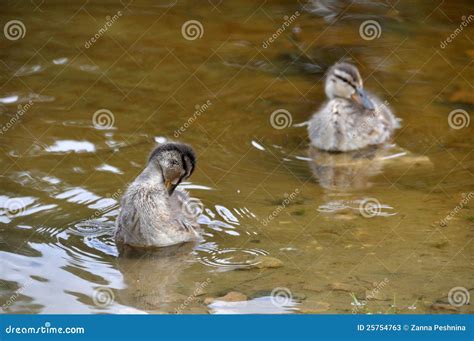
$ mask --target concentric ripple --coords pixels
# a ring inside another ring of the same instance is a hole
[[[257,257],[268,255],[268,252],[261,249],[239,248],[225,248],[214,250],[201,248],[204,254],[199,257],[199,261],[203,264],[213,267],[221,268],[219,270],[231,270],[241,268],[252,267],[258,263]]]

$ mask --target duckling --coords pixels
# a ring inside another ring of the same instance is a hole
[[[366,93],[363,88],[363,81],[357,68],[353,65],[341,61],[330,68],[325,81],[325,93],[329,100],[313,115],[309,122],[308,129],[311,144],[318,149],[334,152],[346,152],[364,148],[371,145],[377,145],[388,141],[394,130],[400,127],[400,120],[396,118],[387,105],[371,94]]]
[[[117,228],[115,236],[116,242],[119,248],[124,245],[141,248],[148,247],[162,247],[200,239],[201,230],[196,220],[195,214],[189,213],[189,208],[185,205],[190,201],[187,193],[176,189],[180,182],[190,177],[194,170],[196,162],[195,153],[190,146],[179,143],[167,143],[159,146],[152,152],[145,168],[137,178],[130,184],[121,201],[121,208],[116,223]]]

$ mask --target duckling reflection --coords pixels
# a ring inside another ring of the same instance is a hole
[[[329,101],[324,104],[320,110],[313,115],[309,122],[308,131],[312,146],[325,151],[344,152],[361,149],[373,145],[381,144],[389,140],[394,130],[400,126],[399,121],[385,104],[373,95],[365,92],[360,74],[356,67],[347,63],[336,63],[328,72],[325,83],[325,91]]]
[[[187,193],[176,189],[180,182],[191,175],[195,167],[196,160],[194,152],[191,147],[184,144],[174,143],[167,143],[157,147],[150,156],[146,167],[128,188],[122,199],[120,212],[116,222],[117,228],[115,238],[119,250],[125,245],[141,248],[152,247],[162,247],[200,239],[201,230],[195,216],[189,212],[190,208],[186,206],[190,201]]]
[[[383,156],[386,150],[374,147],[365,149],[361,151],[356,151],[344,153],[331,153],[310,147],[308,154],[310,159],[309,165],[314,177],[323,188],[333,190],[351,190],[369,188],[371,185],[370,179],[376,175],[381,173],[383,168]]]
[[[398,146],[386,144],[381,146],[373,146],[360,150],[342,153],[336,153],[323,151],[310,146],[308,151],[309,161],[309,165],[314,177],[323,188],[333,190],[342,191],[365,189],[372,186],[372,179],[383,172],[385,177],[395,176],[397,178],[412,168],[429,172],[434,167],[428,156],[418,155]]]
[[[125,247],[121,257],[117,258],[117,268],[122,274],[124,283],[126,288],[120,291],[118,299],[124,304],[146,311],[158,311],[166,313],[174,313],[185,300],[190,293],[185,291],[193,290],[193,286],[185,286],[181,288],[180,283],[188,283],[191,281],[184,278],[187,271],[196,261],[195,256],[192,251],[194,246],[190,243],[187,243],[150,250]],[[179,292],[183,290],[186,292]]]

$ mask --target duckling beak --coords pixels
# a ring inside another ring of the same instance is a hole
[[[352,99],[356,101],[357,103],[361,105],[365,108],[369,110],[374,110],[374,108],[373,104],[366,93],[362,88],[358,88],[354,94],[352,95]]]
[[[176,188],[178,184],[179,183],[173,184],[171,180],[166,180],[165,183],[166,190],[168,191],[169,196],[171,196]]]

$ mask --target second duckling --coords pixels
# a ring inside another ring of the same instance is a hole
[[[349,63],[341,62],[330,68],[325,81],[325,93],[329,100],[324,104],[320,110],[313,115],[309,123],[308,130],[311,144],[318,149],[334,152],[342,152],[351,151],[383,143],[389,140],[394,130],[400,127],[400,123],[386,104],[383,103],[373,95],[364,91],[362,78],[357,68]]]
[[[127,189],[122,199],[120,212],[117,221],[116,241],[118,246],[125,245],[142,248],[149,247],[162,247],[200,239],[200,229],[195,216],[189,214],[189,210],[186,206],[189,198],[187,193],[176,189],[180,182],[188,178],[193,173],[196,162],[195,153],[190,146],[179,143],[167,143],[157,147],[150,156],[146,167]]]

